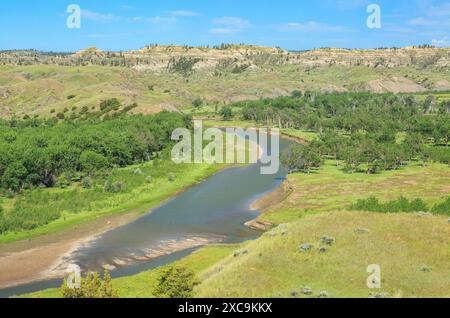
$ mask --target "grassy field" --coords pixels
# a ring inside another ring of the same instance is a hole
[[[112,214],[129,213],[144,213],[186,188],[202,181],[222,169],[224,165],[189,165],[189,168],[184,165],[177,165],[168,160],[161,160],[155,162],[114,170],[109,176],[97,179],[92,189],[82,189],[80,185],[76,184],[66,189],[49,189],[28,191],[13,199],[3,199],[3,206],[6,212],[14,207],[14,202],[19,199],[36,209],[57,209],[63,212],[61,218],[44,226],[28,231],[7,233],[0,236],[0,243],[6,243],[52,233],[71,227],[76,224]],[[123,182],[126,188],[119,193],[108,193],[102,190],[102,186],[106,180],[113,182]],[[140,175],[132,173],[137,169],[141,169]],[[169,180],[168,175],[173,175],[173,181]],[[151,182],[145,180],[150,176]]]
[[[324,289],[332,297],[369,297],[371,292],[366,286],[366,267],[371,264],[379,264],[382,268],[382,290],[371,291],[373,297],[376,293],[387,292],[392,297],[450,297],[450,269],[447,264],[450,254],[450,229],[447,216],[420,216],[413,214],[388,214],[344,211],[352,202],[373,195],[383,200],[391,200],[403,196],[410,198],[422,198],[429,204],[441,202],[450,194],[450,169],[446,165],[434,164],[427,167],[412,165],[401,170],[370,176],[363,174],[346,174],[329,161],[325,166],[313,174],[294,174],[289,177],[289,182],[293,190],[290,196],[261,216],[261,220],[283,225],[278,232],[269,233],[246,246],[249,253],[238,258],[230,256],[210,269],[202,276],[203,282],[196,291],[198,297],[290,297],[293,290],[300,294],[301,287],[312,287],[315,296]],[[321,246],[320,240],[324,235],[336,238],[336,243],[321,255],[318,250]],[[305,253],[299,252],[299,245],[309,242],[315,246],[315,250]],[[357,229],[369,230],[366,234],[358,234]]]
[[[450,269],[447,264],[450,254],[450,228],[446,217],[421,217],[403,214],[392,215],[358,212],[331,212],[305,218],[289,224],[283,228],[284,234],[269,233],[246,246],[248,253],[238,257],[230,256],[203,273],[203,282],[196,290],[197,297],[292,297],[295,290],[299,297],[317,297],[321,291],[326,291],[329,297],[370,297],[385,292],[391,297],[450,297]],[[370,264],[381,265],[382,289],[370,290],[366,284],[369,274],[365,271]],[[323,235],[332,237],[337,241],[323,253],[319,252]],[[300,252],[299,247],[306,243],[314,244],[314,248],[306,252]],[[310,287],[313,292],[312,296],[301,294],[301,288]]]
[[[327,161],[325,165],[316,172],[309,174],[293,174],[289,176],[288,181],[293,190],[291,195],[284,201],[274,206],[266,213],[261,216],[262,220],[277,224],[293,221],[309,214],[314,213],[343,210],[359,199],[364,199],[374,195],[381,200],[394,200],[402,196],[411,199],[422,198],[427,204],[432,205],[443,201],[450,195],[450,170],[448,166],[443,164],[431,164],[425,167],[415,163],[396,171],[389,171],[373,175],[367,175],[363,173],[350,174],[345,172],[332,161]]]
[[[383,292],[389,293],[390,297],[450,297],[450,270],[447,265],[450,254],[450,229],[447,216],[422,216],[414,214],[389,214],[345,211],[348,206],[357,200],[374,195],[383,200],[395,199],[402,195],[409,198],[422,198],[429,204],[441,202],[449,195],[450,169],[446,165],[434,164],[424,167],[412,164],[400,170],[375,175],[357,174],[346,174],[331,161],[314,174],[293,174],[288,178],[293,191],[287,199],[275,205],[259,218],[282,226],[277,230],[267,233],[257,240],[239,245],[207,247],[179,262],[196,272],[201,281],[195,292],[197,297],[291,297],[294,290],[301,297],[307,297],[300,293],[301,288],[308,286],[315,292],[311,297],[316,297],[320,291],[327,291],[330,297],[370,297]],[[114,283],[121,297],[150,297],[161,268],[132,276],[116,279]],[[382,290],[369,290],[366,285],[366,267],[371,264],[379,264],[382,269]],[[319,253],[320,240],[324,235],[334,237],[337,242],[324,253]],[[59,297],[57,289],[31,294],[32,297]],[[299,245],[310,242],[316,248],[306,253],[299,252]],[[244,249],[249,253],[234,257],[234,251]]]
[[[264,66],[252,71],[236,74],[226,72],[216,77],[213,72],[197,72],[188,77],[179,74],[144,72],[127,68],[98,66],[73,67],[50,65],[33,65],[31,66],[0,66],[0,116],[5,117],[29,115],[53,116],[66,109],[66,116],[79,112],[82,107],[87,106],[90,111],[98,110],[100,101],[115,97],[125,105],[136,102],[140,106],[133,111],[141,113],[152,113],[161,111],[189,108],[193,100],[200,98],[212,109],[222,106],[229,102],[289,95],[295,90],[329,91],[378,90],[386,91],[392,84],[389,78],[401,76],[407,83],[402,82],[404,91],[415,91],[418,87],[424,90],[432,89],[438,81],[450,81],[450,75],[448,71],[412,67],[388,69],[380,68],[332,66],[310,67],[287,65]],[[372,89],[372,81],[379,81]],[[389,83],[384,87],[385,82]]]

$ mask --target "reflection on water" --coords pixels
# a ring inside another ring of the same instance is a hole
[[[141,270],[152,268],[155,263],[161,265],[161,259],[171,260],[170,254],[182,255],[186,252],[211,242],[239,242],[258,237],[261,233],[245,227],[244,223],[255,218],[259,213],[250,209],[251,203],[261,196],[279,186],[286,175],[286,171],[282,167],[276,175],[260,175],[260,164],[256,164],[247,167],[233,168],[227,169],[210,178],[202,183],[189,189],[180,195],[133,222],[119,228],[109,231],[87,245],[81,247],[70,256],[66,261],[80,265],[83,269],[98,270],[105,268],[112,270],[113,276],[129,275]],[[284,149],[290,142],[282,139],[280,147]],[[44,288],[51,282],[42,282],[40,287]],[[38,290],[39,284],[29,284]],[[9,294],[13,294],[15,290],[11,289]]]

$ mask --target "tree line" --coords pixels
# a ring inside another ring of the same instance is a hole
[[[425,163],[431,161],[450,163],[450,101],[446,100],[438,102],[433,95],[420,99],[418,96],[406,94],[340,93],[329,93],[321,94],[310,92],[299,92],[293,92],[292,96],[234,103],[231,107],[239,109],[244,120],[251,120],[261,125],[276,126],[287,129],[291,128],[317,132],[318,138],[307,146],[297,149],[290,149],[283,156],[284,163],[293,171],[309,171],[319,166],[324,158],[335,159],[337,164],[344,162],[346,170],[350,172],[360,171],[362,165],[368,174],[384,170],[397,169],[410,160],[421,160]]]
[[[152,155],[162,150],[171,142],[170,137],[174,128],[190,126],[190,119],[182,115],[168,112],[163,112],[153,116],[136,115],[119,117],[109,120],[94,119],[87,121],[57,123],[53,121],[39,119],[0,121],[0,187],[2,191],[10,191],[17,192],[24,188],[29,189],[35,187],[54,187],[57,177],[64,173],[80,173],[90,176],[101,170],[113,167],[122,167],[151,159]]]

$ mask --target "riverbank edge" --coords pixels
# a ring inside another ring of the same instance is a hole
[[[252,229],[265,232],[275,225],[270,222],[266,221],[263,219],[266,212],[267,212],[274,206],[286,200],[295,190],[287,178],[286,180],[281,183],[281,185],[274,190],[266,194],[254,201],[251,205],[251,209],[262,213],[256,218],[252,220],[245,223],[246,226]]]
[[[262,213],[256,218],[245,223],[244,225],[252,229],[264,232],[270,229],[274,225],[261,219],[261,217],[273,206],[286,200],[293,191],[292,187],[287,178],[274,190],[264,195],[253,202],[249,207],[253,210],[257,210]],[[306,144],[310,142],[308,140],[293,136],[290,135],[281,131],[283,138],[294,141],[300,144]],[[216,174],[228,169],[234,168],[239,165],[225,165],[220,168],[214,173],[204,178],[203,180],[196,183],[197,184]],[[161,205],[168,200],[170,200],[180,193],[185,191],[196,184],[192,184],[192,185],[171,196],[163,202],[159,203]],[[229,127],[225,127],[215,126],[212,128],[231,128]],[[121,225],[124,225],[133,221],[133,220],[128,221]],[[86,243],[86,240],[79,243],[82,244]],[[141,217],[140,215],[135,218]],[[112,230],[110,229],[106,231]]]
[[[0,274],[0,289],[9,288],[21,285],[58,277],[52,274],[52,268],[56,267],[63,262],[63,259],[82,245],[90,242],[100,235],[112,230],[130,223],[136,220],[155,209],[189,189],[211,177],[227,169],[233,168],[233,166],[221,165],[211,165],[199,179],[195,179],[189,184],[174,192],[168,194],[156,202],[152,199],[147,202],[140,202],[131,209],[127,206],[106,212],[95,214],[88,218],[81,218],[76,222],[70,223],[65,227],[49,233],[35,235],[27,238],[5,243],[0,243],[0,267],[5,275],[7,272],[9,277],[12,273],[17,272],[18,260],[29,259],[23,267],[28,271],[33,271],[29,278],[20,278],[11,280],[4,284]],[[43,256],[47,261],[43,260]]]

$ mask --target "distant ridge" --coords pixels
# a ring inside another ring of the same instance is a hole
[[[184,63],[191,63],[194,70],[213,70],[219,68],[234,70],[252,69],[267,65],[293,65],[316,66],[336,65],[355,66],[365,66],[373,68],[382,67],[390,68],[395,67],[406,67],[416,65],[427,67],[450,67],[450,48],[437,48],[430,46],[424,46],[396,48],[362,49],[324,48],[302,51],[288,51],[278,48],[248,45],[223,44],[215,47],[201,47],[166,45],[149,45],[137,50],[118,52],[104,51],[95,47],[87,48],[74,53],[43,52],[34,50],[16,50],[0,51],[0,65],[21,65],[44,64],[88,66],[92,65],[130,67],[139,70],[148,70],[159,72],[170,71],[170,67],[177,63],[182,59]]]

